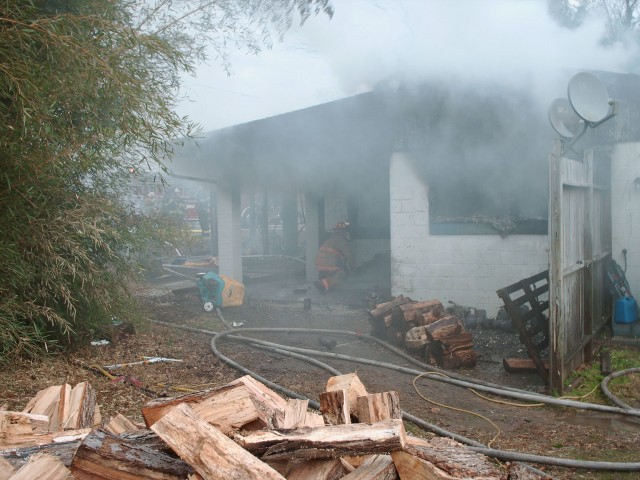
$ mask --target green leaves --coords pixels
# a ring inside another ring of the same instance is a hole
[[[124,200],[129,187],[128,165],[148,165],[162,171],[176,139],[192,136],[197,127],[174,112],[180,72],[193,70],[196,61],[202,59],[205,45],[212,44],[224,62],[226,45],[231,40],[255,51],[293,22],[318,12],[333,13],[327,0],[112,0],[7,0],[0,4],[0,281],[0,362],[18,354],[35,354],[63,346],[89,333],[98,323],[129,317],[134,313],[127,282],[141,271],[135,259],[178,232],[170,219],[134,215]]]

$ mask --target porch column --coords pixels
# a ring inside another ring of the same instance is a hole
[[[210,227],[209,231],[210,249],[210,254],[212,258],[218,256],[218,226],[217,203],[217,186],[213,183],[209,183],[209,221]]]
[[[316,195],[309,193],[305,193],[305,234],[306,256],[306,281],[316,281],[319,277],[318,271],[315,265],[315,259],[319,246],[319,199]]]
[[[226,275],[238,281],[242,281],[242,251],[241,228],[241,205],[239,188],[225,185],[218,185],[217,189],[218,247],[218,251],[219,273]]]

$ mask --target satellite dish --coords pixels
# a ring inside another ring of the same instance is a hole
[[[595,75],[585,72],[577,73],[569,82],[568,87],[568,95],[570,103],[577,114],[588,123],[593,124],[601,122],[610,116],[610,100],[608,92],[605,86]]]
[[[568,100],[564,98],[556,98],[551,104],[549,108],[549,119],[552,127],[560,136],[566,139],[570,139],[578,135],[583,128],[584,123],[578,115],[576,114]]]

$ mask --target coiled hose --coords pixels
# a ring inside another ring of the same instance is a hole
[[[634,373],[640,373],[640,368],[631,368],[615,372],[609,375],[603,379],[600,385],[602,391],[607,398],[613,403],[619,406],[624,409],[634,410],[634,407],[630,406],[613,395],[608,388],[609,382],[614,379],[622,376]]]

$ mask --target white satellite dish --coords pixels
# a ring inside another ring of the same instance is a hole
[[[584,127],[584,121],[576,114],[568,100],[564,98],[556,98],[551,104],[549,108],[549,119],[552,127],[560,136],[566,139],[572,139],[578,135]]]
[[[568,95],[570,103],[576,113],[589,124],[597,124],[604,121],[611,116],[611,107],[612,103],[605,85],[594,75],[586,72],[581,72],[572,77],[568,85]]]

